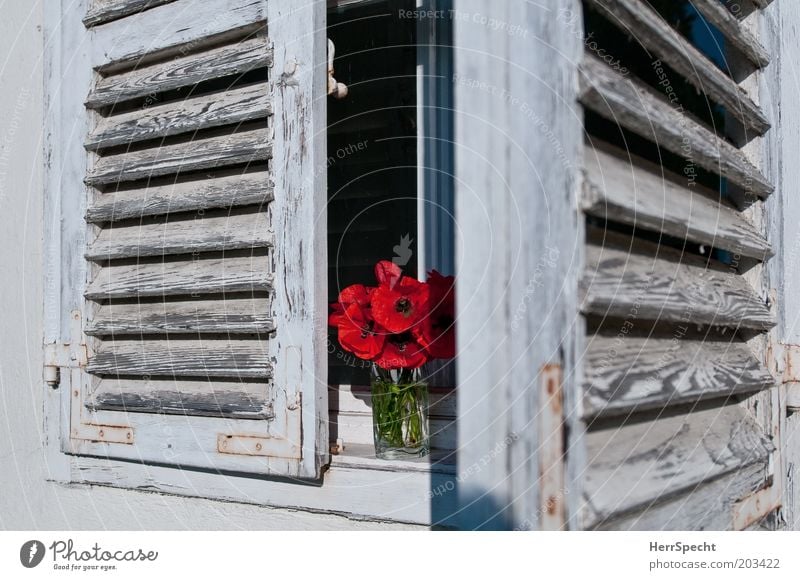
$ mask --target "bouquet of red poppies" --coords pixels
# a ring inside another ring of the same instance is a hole
[[[455,357],[455,332],[454,321],[455,301],[453,276],[444,276],[434,270],[429,273],[427,282],[422,282],[402,274],[400,267],[389,261],[381,261],[375,266],[376,288],[358,284],[350,286],[341,291],[337,302],[332,304],[333,312],[329,318],[330,325],[337,327],[339,342],[344,349],[365,360],[372,361],[380,367],[389,370],[420,367],[432,359],[447,359]]]

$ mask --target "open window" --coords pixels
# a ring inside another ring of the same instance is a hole
[[[428,86],[415,44],[420,22],[396,16],[375,29],[355,23],[341,39],[336,36],[337,3],[284,0],[177,0],[156,2],[81,0],[69,6],[56,4],[47,12],[48,76],[46,216],[47,279],[45,339],[46,419],[54,478],[64,481],[113,485],[425,524],[440,523],[455,511],[454,465],[370,461],[371,418],[364,399],[329,396],[327,325],[329,279],[336,279],[328,261],[329,209],[336,224],[377,191],[387,204],[356,223],[365,239],[350,246],[379,248],[380,215],[395,215],[394,231],[383,239],[408,251],[407,272],[443,266],[421,258],[427,219],[419,192],[443,190],[420,185],[431,176],[419,168],[427,155],[419,99]],[[328,36],[339,44],[338,77],[352,86],[350,100],[331,103],[326,84]],[[442,395],[432,430],[453,450],[454,397]],[[362,42],[401,46],[390,57],[358,56]],[[342,276],[359,277],[359,261],[373,257],[347,248]],[[388,134],[376,125],[387,118],[375,105],[383,98],[398,104]],[[356,163],[395,169],[386,188],[387,173],[370,181]],[[344,439],[352,455],[330,455],[330,440]],[[395,3],[350,3],[348,10],[383,10]],[[366,177],[349,188],[343,181],[348,172],[361,171]],[[395,84],[368,81],[402,69]],[[448,497],[432,506],[431,489],[448,489]],[[334,118],[352,117],[355,123],[328,123],[328,105]],[[328,193],[335,188],[348,194],[329,204]],[[361,118],[346,107],[362,107]],[[406,199],[391,205],[397,191]],[[334,20],[326,35],[326,15]],[[328,175],[339,181],[328,189]],[[352,416],[346,425],[336,415]]]
[[[406,274],[424,279],[427,271],[434,268],[445,274],[454,274],[452,166],[452,84],[449,3],[426,3],[425,10],[439,10],[440,18],[424,19],[411,16],[417,8],[414,0],[329,2],[328,35],[336,47],[335,77],[348,85],[348,96],[328,102],[328,301],[334,302],[342,288],[358,283],[372,285],[374,265],[380,260],[390,260],[402,267]],[[333,330],[329,337],[330,418],[332,447],[337,454],[366,456],[374,455],[368,364],[342,349]],[[455,363],[425,365],[426,377],[431,385],[431,410],[432,459],[436,462],[455,462]]]

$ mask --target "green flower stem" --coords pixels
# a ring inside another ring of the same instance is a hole
[[[376,448],[379,453],[385,448],[394,448],[411,452],[418,448],[423,455],[427,452],[428,442],[427,408],[428,404],[427,384],[414,378],[414,369],[402,369],[398,372],[377,369],[372,382],[372,401]]]

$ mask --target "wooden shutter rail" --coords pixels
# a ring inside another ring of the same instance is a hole
[[[769,54],[756,37],[743,27],[735,16],[718,0],[692,0],[692,4],[701,15],[721,32],[729,42],[756,66],[762,68],[767,66],[771,60]]]
[[[753,194],[764,197],[773,191],[774,187],[740,150],[718,137],[686,115],[682,114],[665,101],[659,98],[648,88],[634,80],[624,78],[591,54],[585,54],[580,70],[580,100],[583,105],[595,112],[680,156],[685,156],[685,139],[690,143],[692,158],[699,166],[719,174]]]
[[[269,315],[269,300],[265,298],[247,299],[175,301],[148,303],[115,303],[101,305],[85,329],[85,333],[90,336],[111,336],[215,333],[222,334],[266,334],[275,330],[273,322]]]
[[[95,355],[90,358],[87,368],[88,373],[112,376],[177,377],[190,377],[270,378],[272,373],[266,340],[204,340],[176,340],[160,340],[102,341],[98,344]]]
[[[681,255],[666,248],[660,248],[657,257],[641,253],[636,250],[615,245],[600,246],[593,243],[587,246],[586,273],[581,285],[584,294],[583,311],[588,314],[625,318],[635,306],[638,319],[677,322],[767,330],[775,325],[774,318],[762,300],[757,297],[747,282],[741,276],[719,268],[707,268],[687,254]]]
[[[85,294],[86,298],[93,300],[155,296],[163,296],[213,294],[226,292],[248,292],[269,291],[272,287],[272,276],[270,262],[268,256],[246,257],[130,265],[113,265],[100,268]]]
[[[87,209],[86,220],[91,223],[100,223],[149,216],[192,211],[260,204],[265,204],[273,199],[273,188],[267,172],[242,173],[236,170],[232,175],[216,174],[205,174],[199,179],[164,185],[158,185],[130,190],[105,193],[95,196],[94,204]]]
[[[101,119],[96,128],[85,143],[86,149],[93,150],[186,133],[268,117],[272,111],[268,95],[268,89],[265,83],[258,83],[220,92],[209,93],[151,107]]]
[[[583,409],[584,419],[590,420],[599,417],[626,416],[630,413],[679,405],[703,400],[756,392],[773,386],[775,381],[765,367],[756,360],[747,344],[734,339],[724,341],[702,340],[623,336],[608,333],[591,337],[584,361],[585,375]]]
[[[747,410],[733,404],[725,407],[694,411],[682,416],[660,418],[650,422],[633,423],[592,432],[587,435],[587,456],[589,464],[585,472],[585,495],[587,503],[584,518],[585,527],[591,528],[624,514],[652,508],[656,504],[690,491],[704,483],[755,465],[763,465],[762,472],[766,473],[769,455],[775,449],[759,426],[754,423]]]
[[[133,152],[107,156],[99,158],[85,180],[88,185],[99,186],[122,182],[139,180],[159,176],[204,169],[214,169],[228,165],[257,162],[269,159],[272,153],[272,144],[267,128],[247,131],[236,132],[226,135],[210,137]]]
[[[268,383],[239,381],[233,382],[207,381],[159,380],[101,379],[86,403],[87,408],[96,411],[100,410],[172,414],[195,416],[223,417],[241,419],[270,419],[274,417],[274,411],[267,397],[270,388]]]
[[[150,59],[159,58],[165,60],[174,56],[182,56],[188,51],[195,51],[207,45],[233,39],[265,28],[267,3],[262,0],[182,0],[164,4],[95,27],[91,29],[90,58],[92,67],[104,75],[126,68],[138,66],[143,58]]]
[[[242,74],[261,67],[272,66],[273,54],[266,36],[260,35],[231,45],[226,45],[203,52],[195,53],[158,63],[139,67],[129,71],[99,79],[87,98],[86,107],[97,108],[113,105],[119,102],[143,97],[185,87],[191,87],[201,82],[213,79]]]
[[[100,230],[98,237],[90,246],[85,256],[88,259],[97,261],[135,257],[158,256],[174,254],[195,254],[214,251],[226,251],[251,248],[263,248],[272,246],[272,236],[267,213],[263,211],[254,213],[238,215],[227,215],[180,220],[173,220],[160,223],[141,225],[122,226],[111,225]]]
[[[84,25],[88,28],[127,16],[159,5],[174,1],[175,0],[93,0],[91,3],[83,20]]]
[[[759,136],[764,134],[769,128],[769,123],[761,110],[741,87],[673,28],[654,10],[640,0],[591,0],[591,4],[610,15],[610,21],[617,26],[622,25],[624,32],[633,35],[636,41],[670,66],[698,90],[724,107],[727,112],[739,120],[749,133]]]
[[[673,237],[729,251],[738,255],[764,260],[774,254],[770,244],[740,213],[721,203],[713,201],[711,197],[719,194],[697,186],[690,188],[680,184],[680,177],[618,149],[604,146],[591,148],[587,143],[584,156],[585,174],[583,208],[587,214],[649,230],[662,232]]]

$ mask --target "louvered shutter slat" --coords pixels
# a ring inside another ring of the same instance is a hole
[[[112,265],[101,267],[88,287],[85,296],[92,300],[104,300],[118,298],[173,296],[196,294],[212,294],[230,292],[266,292],[271,290],[273,277],[268,256],[252,256],[193,260],[189,259],[178,262]]]
[[[583,105],[596,113],[645,138],[655,141],[661,146],[677,155],[682,155],[685,142],[689,142],[695,163],[711,172],[719,172],[722,176],[762,197],[769,195],[775,189],[758,168],[753,165],[741,151],[692,119],[680,113],[666,101],[656,97],[651,90],[635,80],[623,77],[592,55],[586,55],[581,66],[581,80],[580,98]]]
[[[97,108],[112,105],[121,101],[145,97],[156,92],[170,91],[213,79],[243,74],[252,70],[272,66],[272,53],[265,35],[260,34],[231,45],[226,45],[148,65],[138,66],[131,70],[99,79],[85,101],[88,108]]]
[[[772,306],[745,271],[774,256],[773,246],[751,219],[774,188],[757,156],[736,146],[743,141],[738,123],[726,124],[727,134],[699,119],[676,96],[673,103],[632,73],[624,77],[587,50],[580,68],[579,98],[585,109],[620,127],[622,140],[635,154],[642,141],[650,162],[603,141],[616,137],[594,131],[586,141],[582,208],[587,216],[584,275],[581,281],[582,307],[589,333],[584,354],[581,415],[586,423],[583,525],[591,529],[693,529],[706,525],[721,529],[734,526],[733,507],[756,488],[768,487],[774,448],[770,434],[738,400],[774,387],[775,380],[754,342],[777,324]],[[732,77],[715,65],[646,3],[640,0],[591,0],[590,5],[644,48],[643,58],[659,59],[671,68],[670,83],[694,85],[710,102],[724,106],[727,118],[740,122],[748,137],[765,133],[771,121]],[[764,67],[770,59],[763,47],[720,2],[696,2],[699,13],[707,17],[751,63]],[[741,210],[755,204],[757,210],[747,215]]]
[[[104,118],[90,136],[86,143],[87,148],[93,150],[169,136],[264,118],[271,114],[271,107],[263,83],[259,83],[222,92],[190,97],[178,102],[154,106],[147,109]]]
[[[738,119],[752,136],[762,135],[769,129],[769,123],[761,110],[744,90],[666,22],[647,3],[640,0],[591,0],[592,4],[609,14],[613,22],[623,26],[629,31],[636,31],[636,40],[683,76],[686,81],[692,84],[710,98],[726,108],[729,113]]]
[[[252,163],[269,159],[272,154],[272,147],[267,129],[260,129],[241,131],[235,129],[230,134],[196,139],[184,143],[170,144],[133,152],[101,157],[86,177],[86,184],[99,186],[128,181],[135,181],[163,175],[169,175],[198,170],[215,169],[228,165]]]
[[[232,340],[203,338],[196,340],[110,340],[100,343],[94,356],[90,360],[86,370],[91,373],[108,376],[181,377],[193,377],[268,378],[272,376],[272,369],[267,356],[267,339]]]
[[[197,219],[169,220],[163,223],[127,226],[110,226],[103,229],[97,239],[90,246],[85,258],[91,260],[103,260],[179,254],[198,254],[203,252],[226,251],[245,249],[266,248],[272,245],[268,217],[264,211],[240,215],[226,215]]]
[[[267,384],[262,382],[237,381],[232,383],[216,380],[204,381],[149,380],[145,381],[122,379],[101,379],[87,404],[88,408],[95,410],[120,411],[142,413],[158,413],[261,420],[274,418],[274,411],[269,401]]]
[[[233,170],[227,175],[221,172],[203,173],[200,177],[191,180],[106,193],[97,197],[88,208],[86,218],[91,223],[100,223],[125,219],[219,208],[227,209],[238,206],[265,204],[273,200],[273,187],[266,172],[243,173],[239,170]]]
[[[584,212],[595,217],[617,221],[639,228],[722,249],[759,260],[763,260],[773,255],[772,245],[738,211],[713,199],[716,193],[696,184],[691,190],[681,183],[681,177],[623,151],[597,143],[595,147],[587,146],[585,152]]]
[[[268,314],[270,305],[268,299],[237,298],[225,300],[222,307],[219,300],[200,300],[141,302],[134,305],[126,304],[105,304],[99,307],[86,331],[89,336],[111,336],[176,334],[198,334],[205,333],[229,335],[236,334],[256,334],[265,335],[275,330],[274,323]]]

